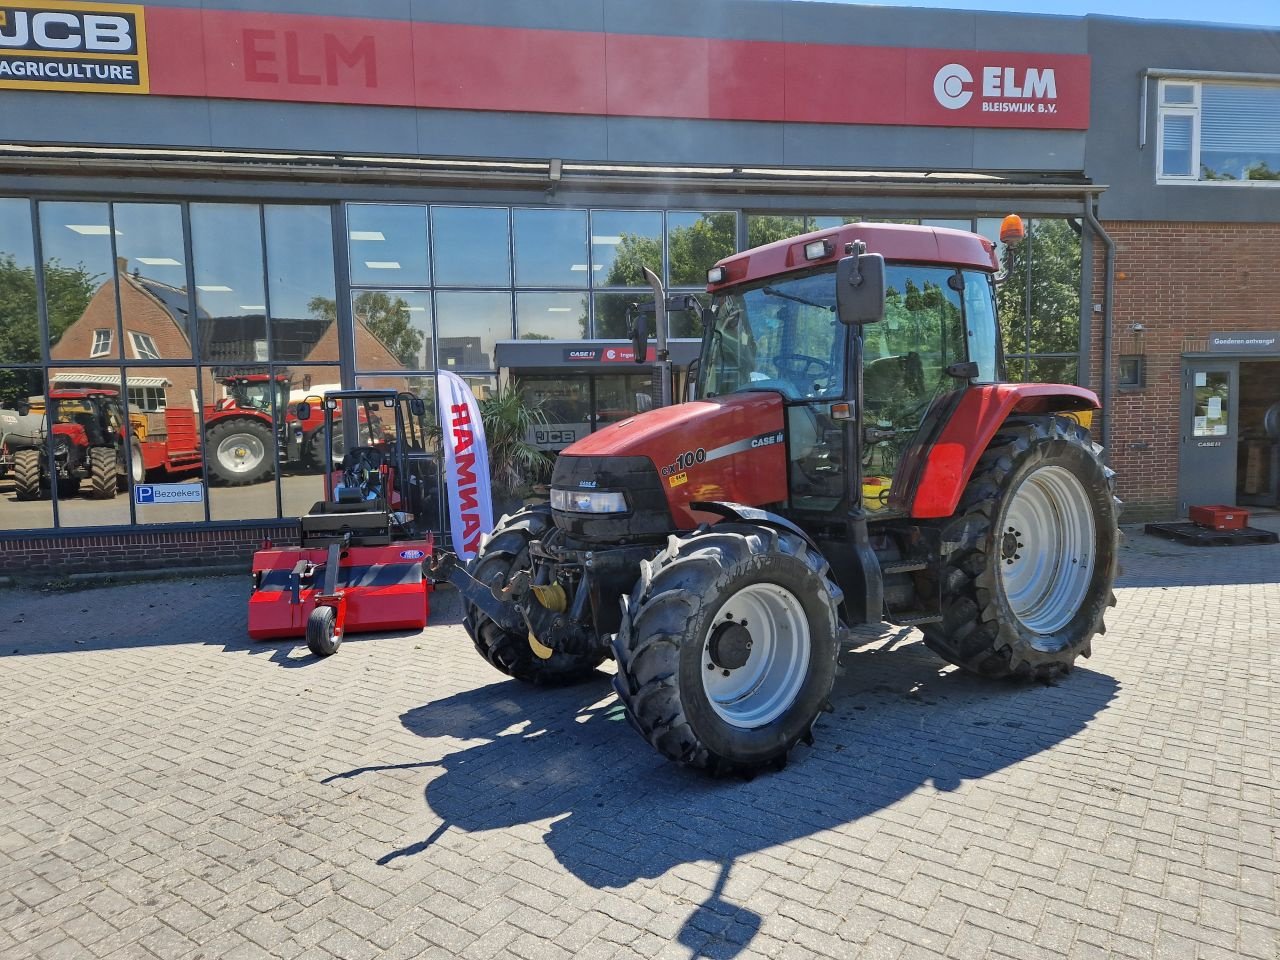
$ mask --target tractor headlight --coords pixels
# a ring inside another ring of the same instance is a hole
[[[569,512],[586,513],[617,513],[626,512],[628,508],[624,494],[619,491],[600,491],[551,489],[551,504],[553,509]]]

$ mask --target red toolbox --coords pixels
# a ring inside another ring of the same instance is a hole
[[[1200,526],[1215,530],[1235,530],[1247,528],[1249,516],[1248,511],[1234,506],[1222,505],[1200,505],[1190,507],[1189,513],[1191,521]]]

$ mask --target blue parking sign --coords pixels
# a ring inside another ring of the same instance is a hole
[[[154,489],[151,485],[135,485],[135,499],[137,504],[152,504],[155,502]]]

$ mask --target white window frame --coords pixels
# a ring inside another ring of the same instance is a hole
[[[1256,180],[1222,180],[1201,178],[1201,131],[1202,113],[1201,102],[1202,80],[1172,76],[1159,80],[1157,93],[1156,124],[1156,182],[1163,185],[1188,184],[1208,184],[1219,187],[1275,188],[1280,181]],[[1171,116],[1190,116],[1192,121],[1191,166],[1191,175],[1166,174],[1163,169],[1165,118]],[[1168,86],[1190,86],[1193,91],[1192,103],[1165,103],[1165,91]],[[1243,86],[1277,85],[1240,82]],[[1228,83],[1231,81],[1215,81],[1219,83]]]
[[[154,340],[150,335],[130,330],[128,333],[133,350],[135,359],[144,360],[157,360],[162,359]]]
[[[128,391],[129,395],[129,404],[145,412],[163,412],[167,406],[167,396],[164,388],[147,386],[137,387],[130,386]]]
[[[99,358],[109,356],[112,350],[114,333],[110,328],[95,328],[93,332],[93,340],[90,352],[90,358]]]

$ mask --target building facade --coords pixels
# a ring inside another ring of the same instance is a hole
[[[643,4],[582,0],[533,5],[447,0],[380,5],[376,20],[326,0],[274,4],[185,0],[148,4],[47,2],[15,9],[0,27],[0,91],[6,118],[0,170],[0,574],[221,561],[243,557],[263,536],[287,537],[315,497],[324,454],[311,436],[285,450],[288,404],[334,386],[396,386],[430,398],[436,369],[457,371],[481,396],[513,377],[548,416],[530,440],[551,451],[650,402],[649,368],[625,361],[626,309],[646,295],[643,267],[654,267],[670,290],[697,294],[714,260],[760,242],[858,219],[972,228],[994,238],[1002,215],[1018,211],[1030,224],[1000,293],[1008,378],[1081,382],[1105,397],[1096,432],[1109,450],[1131,518],[1182,514],[1191,502],[1275,503],[1280,495],[1280,341],[1275,263],[1280,247],[1280,33],[1095,17],[1073,18],[746,0]],[[66,389],[105,390],[126,401],[149,469],[116,499],[94,500],[71,488],[18,497],[14,454],[40,441],[32,427]],[[190,502],[152,503],[137,487],[169,482],[195,485]],[[677,362],[696,353],[697,318],[672,316]],[[232,431],[227,411],[258,423]]]

